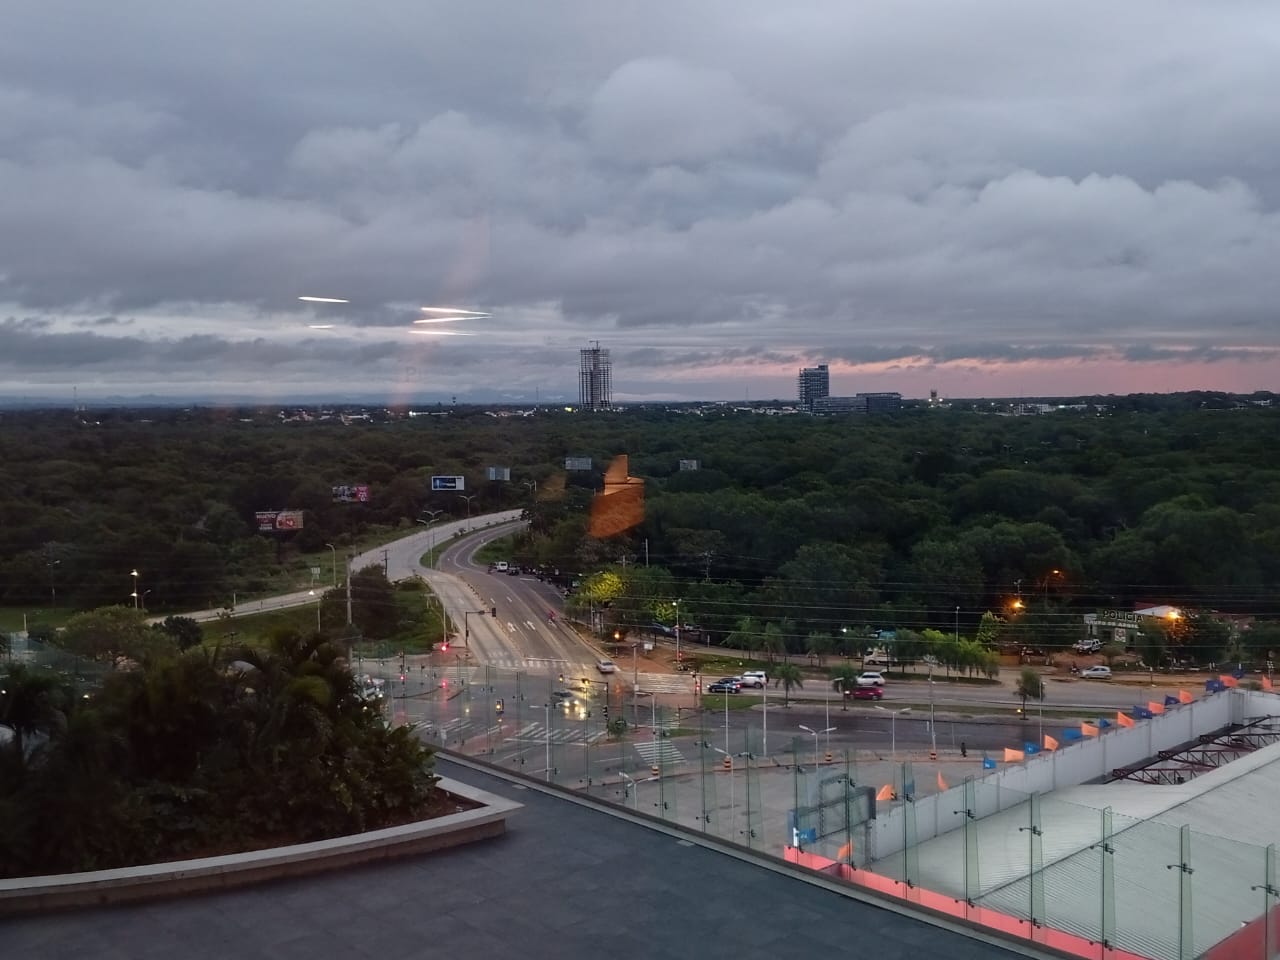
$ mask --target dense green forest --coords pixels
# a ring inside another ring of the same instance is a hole
[[[496,417],[479,410],[450,410],[443,416],[280,422],[251,412],[177,411],[6,414],[0,425],[0,451],[9,493],[0,509],[5,605],[90,607],[119,603],[129,595],[133,568],[145,575],[148,609],[170,612],[228,602],[232,592],[268,583],[272,570],[300,553],[326,559],[372,526],[409,531],[420,518],[525,506],[534,522],[517,559],[585,578],[577,601],[607,604],[622,627],[672,618],[671,600],[683,601],[682,616],[723,639],[738,630],[743,616],[782,624],[792,649],[807,636],[891,626],[975,633],[985,611],[1004,615],[1020,599],[1018,618],[1028,636],[1059,646],[1078,635],[1079,614],[1102,607],[1171,603],[1189,611],[1185,631],[1210,611],[1267,618],[1280,614],[1280,410],[1189,395],[1152,402],[1114,398],[1086,409],[1015,418],[973,409],[912,409],[882,417],[773,416],[721,407]],[[584,535],[590,499],[611,456],[629,454],[631,474],[646,480],[646,520],[630,535],[601,543]],[[256,509],[304,509],[306,527],[295,533],[258,535],[252,523]],[[463,474],[472,501],[428,490],[432,474]],[[335,503],[332,485],[370,483],[370,503]],[[564,473],[566,456],[593,457],[593,471]],[[510,466],[510,483],[485,480],[487,466]],[[617,580],[606,590],[583,576],[608,569]],[[680,459],[698,459],[700,470],[679,470]]]

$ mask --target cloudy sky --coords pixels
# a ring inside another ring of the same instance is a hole
[[[616,398],[793,397],[796,367],[829,362],[833,394],[882,389],[961,396],[1191,389],[1280,390],[1280,3],[1155,0],[1047,5],[1029,0],[636,1],[340,0],[10,1],[0,32],[0,390],[8,394],[277,396],[284,393],[544,397],[575,394],[577,350],[595,339],[612,350]],[[424,304],[491,313],[476,320],[414,325]],[[347,298],[350,304],[301,304],[299,295]]]

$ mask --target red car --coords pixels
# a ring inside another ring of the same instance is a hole
[[[881,700],[884,695],[884,689],[880,686],[871,686],[869,687],[856,687],[851,689],[846,688],[844,692],[846,698],[873,700]]]

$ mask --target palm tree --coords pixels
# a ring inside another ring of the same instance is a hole
[[[751,616],[744,616],[737,621],[734,631],[726,639],[726,645],[745,650],[750,654],[761,648],[762,632],[758,623]]]
[[[803,688],[802,676],[800,670],[796,665],[789,663],[784,663],[775,667],[772,672],[775,687],[781,685],[784,690],[784,707],[789,705],[789,692],[793,687]]]
[[[808,634],[805,641],[806,649],[806,654],[810,657],[811,665],[821,665],[823,659],[834,647],[834,638],[829,634],[815,631]]]
[[[847,711],[847,691],[855,687],[859,671],[852,664],[846,663],[835,668],[831,674],[833,688],[839,690],[842,696],[842,709]]]
[[[71,698],[67,686],[54,674],[43,671],[33,671],[18,663],[11,668],[0,692],[0,724],[9,727],[13,732],[13,742],[19,761],[25,760],[30,745],[29,738],[50,735],[65,727],[67,707]]]
[[[770,623],[765,626],[761,644],[772,665],[777,655],[782,655],[785,659],[787,651],[784,635],[778,625],[774,623]]]
[[[1028,699],[1044,700],[1045,694],[1043,679],[1039,673],[1033,669],[1028,667],[1021,671],[1015,690],[1015,695],[1021,697],[1021,709],[1023,720],[1027,720],[1026,706]]]

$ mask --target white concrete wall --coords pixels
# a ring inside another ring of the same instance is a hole
[[[1115,769],[1155,757],[1159,751],[1173,748],[1233,723],[1243,723],[1246,718],[1267,715],[1280,716],[1280,695],[1236,689],[1208,695],[1191,703],[1173,707],[1149,720],[1137,720],[1132,728],[1109,727],[1097,737],[1061,745],[1057,751],[1036,754],[1016,764],[1000,764],[997,769],[974,781],[974,813],[980,819],[1023,802],[1033,793],[1040,794],[1101,779]],[[914,804],[917,843],[961,827],[964,819],[964,786],[958,785],[942,794],[922,798]],[[903,850],[905,805],[899,804],[879,815],[872,825],[873,855],[878,859]],[[1147,703],[1140,689],[1134,697],[1134,705]]]

